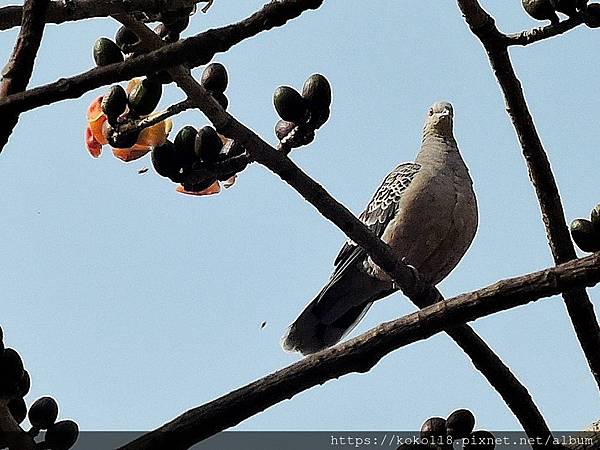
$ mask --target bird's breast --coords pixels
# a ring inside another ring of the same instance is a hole
[[[475,235],[478,219],[477,206],[471,180],[466,167],[462,166],[440,171],[421,170],[401,199],[398,213],[387,228],[382,237],[405,262],[415,267],[424,279],[434,284],[444,279],[458,263],[469,247]]]

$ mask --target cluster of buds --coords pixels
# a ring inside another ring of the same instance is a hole
[[[419,443],[401,445],[398,450],[418,449],[421,450],[450,450],[454,448],[455,443],[459,443],[465,449],[493,450],[496,444],[496,440],[493,434],[485,430],[478,430],[474,431],[475,423],[475,418],[472,412],[466,409],[459,409],[454,411],[445,419],[441,417],[433,417],[426,420],[421,427]]]
[[[11,348],[5,348],[3,332],[0,328],[0,379],[0,407],[6,406],[16,424],[21,424],[27,416],[31,425],[30,430],[26,432],[32,439],[36,438],[41,430],[46,430],[43,437],[43,441],[36,443],[41,448],[52,450],[69,450],[77,440],[79,433],[78,425],[70,420],[57,421],[58,413],[58,404],[52,397],[42,397],[35,401],[28,409],[24,399],[31,387],[31,380],[28,372],[25,368],[21,357],[17,351]],[[4,445],[1,441],[0,448]]]
[[[113,149],[114,156],[126,162],[132,161],[145,155],[155,146],[163,144],[171,129],[172,124],[170,119],[163,120],[151,126],[141,129],[138,125],[142,119],[152,119],[152,113],[158,104],[162,94],[162,85],[148,78],[137,78],[130,81],[125,90],[119,85],[112,86],[108,93],[95,99],[89,106],[87,111],[86,146],[90,154],[96,158],[100,156],[103,145],[109,144]]]
[[[280,142],[280,148],[287,153],[292,149],[308,144],[314,140],[316,130],[322,126],[328,119],[330,115],[330,108],[332,97],[330,82],[322,74],[312,74],[305,82],[301,94],[292,87],[286,86],[280,86],[275,90],[273,100],[276,111],[281,118],[275,126],[275,133]]]

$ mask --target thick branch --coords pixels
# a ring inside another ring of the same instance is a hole
[[[30,79],[43,34],[45,23],[44,19],[48,5],[49,0],[28,0],[24,3],[21,29],[9,61],[2,73],[2,78],[0,82],[0,98],[25,90]],[[18,114],[6,114],[0,122],[0,151],[2,150],[18,121]]]
[[[181,66],[168,70],[172,77],[193,102],[200,108],[222,134],[239,142],[246,148],[251,158],[265,166],[278,175],[295,189],[327,218],[339,227],[355,242],[365,248],[375,263],[391,275],[402,290],[418,307],[425,307],[443,299],[435,288],[420,281],[413,270],[397,259],[388,245],[383,242],[349,211],[332,197],[329,193],[303,172],[288,158],[265,142],[254,133],[223,110],[217,102]],[[543,418],[526,389],[479,336],[466,325],[448,331],[450,335],[468,355],[475,365],[498,392],[521,423],[530,437],[541,437],[544,441],[550,432]],[[143,24],[126,16],[115,17],[138,35],[150,50],[162,46],[162,41]]]
[[[47,15],[45,19],[47,23],[60,24],[69,21],[74,21],[96,17],[107,17],[113,14],[124,13],[131,14],[136,11],[145,13],[149,20],[156,19],[158,13],[193,6],[200,2],[206,2],[210,0],[75,0],[65,1],[55,0],[50,2]],[[0,8],[0,30],[6,30],[21,24],[23,8],[17,5]]]
[[[583,23],[583,15],[577,15],[556,24],[553,24],[542,27],[535,28],[506,36],[506,42],[508,46],[517,45],[524,46],[550,38],[554,37],[569,31],[575,28]]]
[[[211,60],[216,53],[223,52],[242,41],[274,27],[278,27],[299,16],[307,10],[318,8],[324,0],[272,0],[259,11],[239,22],[225,27],[210,30],[166,46],[158,50],[119,63],[96,68],[76,76],[64,79],[0,100],[0,116],[13,112],[22,112],[70,98],[76,98],[93,89],[184,63],[189,67],[205,64]]]
[[[426,339],[443,330],[449,331],[459,324],[560,293],[575,286],[592,285],[600,281],[600,252],[588,257],[534,273],[501,281],[480,290],[460,295],[398,319],[381,325],[355,338],[330,349],[326,349],[208,403],[190,410],[161,427],[124,446],[119,450],[185,449],[199,441],[237,424],[275,404],[309,388],[349,373],[368,371],[388,353],[414,342]]]
[[[518,137],[528,167],[529,175],[537,195],[548,240],[554,260],[557,264],[577,258],[568,230],[563,208],[555,179],[546,153],[542,144],[526,102],[521,84],[517,78],[508,53],[506,36],[499,32],[492,18],[482,9],[477,0],[457,0],[460,7],[473,33],[479,38],[487,52],[491,66],[503,92],[508,112]],[[563,294],[569,315],[595,380],[600,388],[600,328],[596,319],[594,309],[585,289],[576,289]]]

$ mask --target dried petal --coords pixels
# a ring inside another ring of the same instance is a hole
[[[143,78],[134,78],[129,81],[127,86],[125,90],[128,94],[136,88],[142,82]]]
[[[195,191],[187,191],[182,185],[178,185],[176,189],[177,192],[190,195],[199,196],[204,196],[216,194],[220,193],[220,185],[218,181],[216,181],[207,188],[201,191],[193,192]]]
[[[234,175],[232,176],[223,182],[223,186],[226,188],[229,188],[235,184],[237,177],[237,175]]]
[[[172,128],[172,121],[169,119],[167,119],[143,130],[141,132],[138,139],[136,144],[139,145],[153,147],[163,145],[168,135]]]

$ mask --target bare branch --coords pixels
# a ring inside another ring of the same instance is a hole
[[[569,18],[556,24],[553,24],[542,27],[535,28],[506,36],[506,43],[510,46],[517,45],[524,46],[563,34],[575,28],[583,23],[583,15],[581,14]]]
[[[24,3],[21,29],[9,61],[3,70],[0,85],[0,98],[25,90],[30,79],[43,34],[45,23],[44,19],[48,5],[49,0],[28,0]],[[6,114],[0,122],[0,153],[18,121],[18,114]]]
[[[49,23],[59,24],[69,21],[74,21],[96,17],[107,17],[113,14],[124,13],[132,14],[137,11],[145,13],[150,21],[157,19],[157,13],[190,7],[202,2],[208,2],[209,0],[88,0],[74,0],[66,1],[54,0],[49,3],[48,11],[45,21]],[[0,8],[0,30],[6,30],[20,25],[23,11],[22,6],[8,6]]]
[[[556,264],[577,258],[568,230],[563,208],[555,179],[546,153],[542,144],[526,102],[521,84],[516,75],[509,56],[506,36],[499,32],[494,23],[493,18],[482,9],[477,0],[457,0],[466,20],[472,31],[480,40],[486,50],[491,66],[503,92],[508,112],[518,137],[528,167],[529,175],[537,195],[548,240]],[[597,384],[600,388],[600,328],[596,319],[594,309],[585,289],[577,289],[562,293],[576,333]]]
[[[523,276],[500,281],[488,287],[452,298],[390,322],[385,323],[351,340],[309,356],[300,361],[208,403],[190,410],[170,422],[124,446],[119,450],[185,449],[202,440],[239,423],[245,419],[273,405],[309,388],[349,373],[368,371],[390,352],[414,342],[426,339],[443,330],[449,331],[459,324],[559,293],[577,286],[592,285],[600,281],[600,252],[591,256]]]
[[[208,63],[216,53],[225,51],[242,41],[274,27],[278,27],[299,16],[305,11],[318,8],[324,0],[273,0],[260,10],[242,21],[228,26],[210,30],[166,46],[153,52],[118,63],[96,68],[76,76],[64,79],[0,100],[0,115],[17,112],[22,112],[70,98],[76,98],[88,91],[103,86],[185,63],[189,66],[196,66]]]
[[[221,107],[189,73],[180,66],[169,70],[170,75],[178,85],[205,114],[222,134],[239,142],[245,147],[251,158],[270,169],[295,189],[325,217],[334,223],[355,242],[363,247],[372,258],[374,262],[391,275],[406,295],[419,307],[425,307],[443,299],[437,289],[420,281],[417,274],[402,262],[397,260],[390,247],[373,234],[368,228],[324,189],[304,173],[282,152],[276,150],[226,112]],[[500,359],[472,329],[465,325],[448,331],[450,335],[468,355],[475,365],[498,392],[521,423],[530,437],[541,437],[545,443],[545,437],[550,436],[550,431],[537,407],[526,389]],[[117,19],[137,34],[149,49],[155,49],[163,45],[162,41],[143,24],[126,16],[118,16]]]

